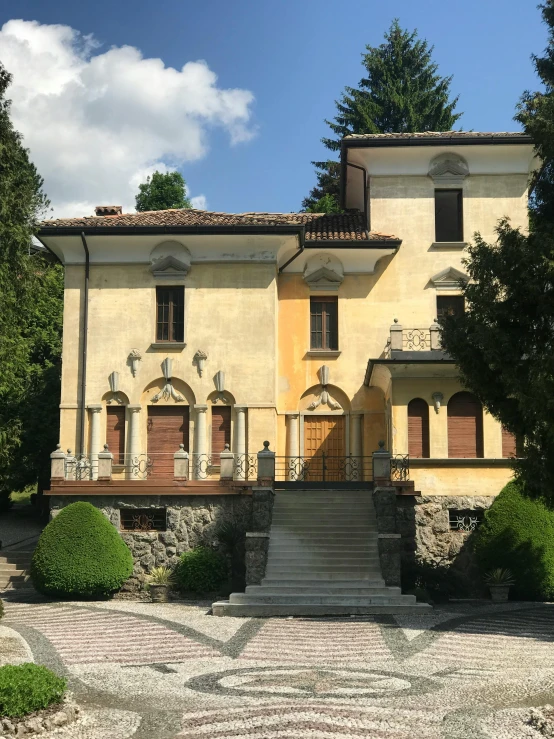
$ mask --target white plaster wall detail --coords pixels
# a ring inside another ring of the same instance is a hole
[[[196,364],[198,373],[201,378],[204,372],[205,362],[208,358],[206,352],[202,351],[203,350],[199,350],[194,354],[193,360]]]
[[[114,401],[122,405],[123,401],[119,394],[119,374],[117,371],[113,371],[108,378],[110,389],[112,396],[106,403],[110,404]]]
[[[156,246],[150,254],[151,270],[154,276],[159,279],[184,280],[191,268],[191,255],[189,250],[177,241],[164,241]]]
[[[430,281],[436,289],[447,290],[455,290],[459,291],[469,280],[469,276],[454,267],[450,267],[432,276]]]
[[[156,403],[162,398],[168,401],[170,397],[177,402],[181,402],[185,399],[173,388],[172,381],[172,368],[173,360],[168,357],[163,360],[161,365],[164,378],[165,378],[166,382],[164,386],[160,392],[153,396],[151,400],[152,403]]]
[[[309,258],[306,263],[303,275],[304,280],[313,291],[337,291],[344,280],[344,270],[341,261],[334,255],[328,252],[321,252]]]
[[[218,394],[212,401],[215,405],[219,402],[226,403],[228,402],[225,393],[225,373],[221,370],[219,370],[214,377],[214,383]]]
[[[318,372],[321,385],[322,385],[322,390],[318,398],[315,400],[308,406],[308,410],[314,410],[321,405],[327,405],[332,410],[341,410],[342,408],[341,404],[331,398],[327,389],[330,374],[328,366],[323,365]]]
[[[135,348],[130,351],[128,359],[130,364],[133,377],[136,377],[141,359],[142,359],[142,353],[137,349]]]
[[[443,153],[433,159],[430,164],[429,169],[429,176],[437,186],[461,186],[464,180],[469,174],[469,168],[465,159],[459,155],[454,153]]]

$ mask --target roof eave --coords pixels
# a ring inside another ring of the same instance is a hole
[[[166,234],[193,234],[216,235],[249,234],[253,235],[277,233],[288,235],[299,235],[303,236],[305,229],[304,225],[286,224],[266,225],[254,224],[250,225],[172,226],[167,225],[149,226],[42,226],[37,233],[44,238],[54,236],[75,236],[84,233],[89,236],[100,235],[143,235]]]
[[[355,139],[343,138],[341,142],[341,165],[344,169],[346,165],[345,149],[350,148],[383,148],[417,146],[434,146],[457,145],[465,146],[470,145],[529,145],[534,143],[532,138],[525,134],[510,136],[477,136],[473,137],[463,136],[435,137],[391,138],[385,137],[377,139]]]
[[[345,248],[358,249],[398,249],[402,243],[402,239],[392,239],[378,240],[374,239],[354,240],[340,239],[318,240],[309,239],[305,243],[305,249],[326,247],[328,248],[340,246]]]

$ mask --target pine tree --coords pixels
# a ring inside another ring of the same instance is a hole
[[[427,41],[419,39],[417,30],[410,32],[401,28],[397,19],[384,36],[386,42],[377,47],[367,46],[362,62],[367,74],[360,80],[358,88],[346,87],[340,101],[336,101],[337,114],[333,121],[325,121],[335,136],[321,139],[330,151],[339,151],[342,138],[348,134],[441,131],[452,130],[462,113],[454,113],[459,97],[451,99],[450,94],[451,77],[441,77],[438,73],[438,66],[432,59],[433,47],[429,46]],[[303,208],[313,207],[319,199],[328,193],[338,200],[339,188],[339,167],[337,161],[329,160],[325,162],[313,162],[317,169],[317,185],[303,202]]]
[[[36,482],[47,474],[48,457],[58,438],[58,409],[61,342],[61,319],[63,300],[63,279],[60,267],[52,264],[40,255],[31,255],[32,236],[38,219],[48,206],[48,201],[42,189],[43,182],[23,145],[20,134],[14,129],[10,119],[10,101],[5,97],[12,77],[0,63],[0,507],[9,501],[9,493]],[[38,418],[43,419],[39,430],[36,424]]]
[[[523,439],[522,460],[515,466],[527,492],[554,498],[554,83],[554,0],[549,0],[541,7],[543,18],[549,29],[549,39],[544,58],[534,57],[536,71],[545,88],[541,92],[523,94],[516,118],[534,139],[536,151],[542,162],[534,177],[534,188],[530,203],[530,231],[527,235],[504,219],[497,228],[497,243],[489,244],[479,237],[470,248],[466,264],[471,280],[464,289],[467,311],[463,317],[446,319],[442,334],[443,345],[459,366],[462,382],[477,395],[487,410],[509,430]]]
[[[136,210],[140,212],[171,209],[192,208],[190,200],[187,196],[185,180],[180,172],[174,171],[163,173],[155,171],[152,176],[148,176],[146,183],[139,184],[139,192],[136,197]]]

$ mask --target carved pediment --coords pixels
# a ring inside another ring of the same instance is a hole
[[[179,279],[179,278],[184,279],[190,270],[190,264],[180,260],[174,256],[169,255],[155,262],[151,267],[151,271],[156,278]]]
[[[304,276],[305,282],[309,285],[310,289],[316,291],[321,290],[330,291],[328,290],[337,291],[342,283],[345,276],[325,267],[322,267],[317,270],[309,274]]]
[[[469,174],[469,169],[467,163],[460,155],[452,153],[444,153],[433,159],[430,165],[428,174],[433,180],[436,185],[441,186],[450,185],[457,186],[461,186],[464,180]]]
[[[469,277],[459,270],[453,267],[450,267],[433,276],[430,281],[436,289],[447,290],[460,290],[460,283],[466,283],[469,281]]]

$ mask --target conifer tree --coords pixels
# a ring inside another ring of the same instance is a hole
[[[458,97],[451,99],[450,86],[452,77],[441,77],[438,72],[438,65],[432,59],[433,48],[426,41],[419,38],[416,30],[410,32],[401,28],[397,19],[384,36],[386,42],[377,47],[367,46],[363,59],[365,73],[357,88],[346,87],[340,101],[336,101],[337,114],[332,121],[325,120],[334,135],[321,140],[330,151],[338,151],[343,137],[350,134],[437,131],[452,130],[462,113],[455,113]],[[327,193],[338,201],[339,189],[339,167],[337,162],[331,159],[323,162],[313,162],[317,169],[317,184],[303,203],[305,210],[311,207]]]
[[[463,383],[477,395],[485,407],[510,431],[520,437],[522,457],[516,468],[526,490],[534,494],[554,497],[554,0],[549,0],[540,8],[549,33],[548,46],[543,57],[533,57],[536,70],[545,89],[534,93],[526,92],[522,97],[516,118],[533,138],[541,163],[534,176],[530,205],[530,230],[528,235],[505,219],[497,227],[497,242],[489,245],[479,235],[470,247],[466,266],[471,280],[464,289],[467,309],[464,317],[446,319],[442,333],[443,346],[457,362]]]

